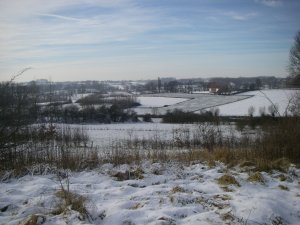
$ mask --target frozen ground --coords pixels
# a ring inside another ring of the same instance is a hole
[[[187,112],[193,112],[199,110],[206,109],[204,108],[214,107],[248,98],[251,96],[238,95],[230,96],[226,96],[206,94],[195,94],[173,93],[162,93],[158,94],[153,94],[142,97],[152,97],[150,105],[154,105],[157,100],[156,99],[164,97],[167,98],[181,98],[186,100],[175,104],[170,104],[167,103],[165,107],[145,107],[133,108],[139,115],[143,115],[148,113],[153,114],[161,115],[165,114],[168,110],[172,112],[175,108]]]
[[[265,107],[265,113],[269,113],[268,108],[271,104],[269,100],[265,97],[267,96],[277,107],[281,115],[284,115],[286,109],[290,98],[295,94],[297,90],[279,89],[272,90],[262,90],[262,92],[258,91],[253,91],[240,94],[238,95],[250,95],[254,97],[249,98],[236,102],[224,105],[218,106],[220,110],[220,115],[229,116],[242,116],[249,115],[248,112],[249,107],[253,106],[255,109],[254,116],[259,116],[260,114],[259,110]]]
[[[179,103],[190,99],[179,98],[175,98],[161,97],[138,97],[137,99],[141,105],[140,107],[162,107],[167,105],[167,106]]]
[[[154,139],[170,141],[174,141],[175,136],[188,131],[191,139],[193,137],[193,133],[201,126],[207,126],[204,124],[200,125],[194,124],[177,124],[155,123],[148,123],[143,122],[139,123],[130,123],[108,124],[87,125],[69,124],[57,124],[57,126],[67,126],[73,128],[79,128],[87,132],[94,146],[100,147],[100,149],[109,148],[115,143],[124,140],[132,139],[147,140],[154,140]],[[233,125],[220,125],[219,127],[224,135],[228,136],[235,135],[235,137],[239,137],[242,134],[236,130]]]
[[[197,164],[189,166],[177,165],[173,163],[163,164],[144,162],[140,167],[143,175],[138,179],[129,179],[117,181],[116,174],[136,170],[134,166],[124,165],[115,167],[110,164],[106,164],[92,171],[77,172],[69,175],[70,191],[81,195],[86,198],[85,206],[89,216],[85,219],[76,211],[70,207],[60,214],[53,214],[60,201],[54,194],[61,188],[56,175],[29,175],[19,178],[13,178],[0,182],[0,225],[10,225],[25,224],[32,215],[36,215],[41,224],[48,225],[102,224],[107,225],[135,225],[144,224],[154,225],[214,224],[245,224],[249,225],[264,224],[299,224],[300,218],[300,188],[299,183],[300,169],[291,168],[287,175],[275,171],[271,173],[262,173],[265,183],[255,183],[248,181],[249,172],[242,172],[239,168],[226,169],[221,163],[211,169],[204,164]],[[225,188],[219,185],[216,180],[225,173],[235,177],[240,186],[230,185]],[[279,180],[282,176],[286,177],[285,181]]]

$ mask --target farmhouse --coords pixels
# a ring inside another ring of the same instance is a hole
[[[220,86],[215,83],[210,83],[212,84],[209,84],[208,88],[209,92],[214,94],[218,92],[220,90]]]

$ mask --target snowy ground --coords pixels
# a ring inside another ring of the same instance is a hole
[[[181,98],[177,98],[159,97],[138,97],[137,99],[141,105],[140,107],[162,107],[167,105],[167,106],[176,104],[190,99]]]
[[[37,215],[42,224],[46,225],[105,224],[109,225],[168,224],[246,224],[251,225],[258,224],[299,224],[300,218],[300,188],[299,183],[300,169],[291,168],[287,175],[275,171],[271,173],[262,173],[265,183],[255,183],[248,181],[249,173],[243,172],[239,169],[226,169],[221,163],[211,169],[204,164],[198,164],[187,166],[172,164],[162,164],[145,162],[140,167],[143,176],[138,179],[129,179],[118,181],[115,176],[119,172],[132,171],[136,169],[126,164],[115,168],[110,164],[106,164],[95,170],[74,173],[70,174],[70,191],[81,195],[87,199],[85,203],[89,216],[85,221],[76,210],[67,209],[64,213],[52,215],[59,203],[59,199],[54,194],[61,188],[56,175],[27,175],[17,179],[15,178],[0,182],[0,225],[12,225],[23,224],[33,215]],[[219,185],[216,180],[225,173],[233,175],[241,186],[230,185],[225,188]],[[281,181],[282,176],[286,177],[286,181]],[[273,221],[282,221],[282,223],[277,223]]]
[[[175,136],[179,135],[185,131],[189,132],[191,138],[193,137],[193,133],[201,126],[207,126],[204,124],[200,125],[194,124],[177,124],[155,123],[148,123],[143,122],[139,123],[130,123],[108,124],[87,125],[69,124],[56,124],[58,127],[63,126],[67,126],[71,128],[78,128],[86,131],[89,137],[91,142],[93,142],[93,146],[98,146],[100,149],[109,148],[115,143],[124,140],[132,139],[147,140],[153,140],[155,139],[167,141],[174,141]],[[219,127],[225,136],[229,136],[233,135],[238,138],[241,134],[241,133],[235,129],[234,125],[225,124],[227,125],[219,125]],[[214,126],[213,124],[208,126]]]
[[[166,98],[180,98],[186,100],[175,104],[168,104],[166,100],[166,107],[139,107],[134,109],[139,115],[143,115],[148,113],[153,114],[161,115],[165,114],[168,110],[172,112],[175,108],[187,112],[193,112],[199,110],[206,109],[204,108],[214,107],[225,104],[230,103],[251,97],[251,96],[238,95],[230,96],[226,96],[206,94],[196,94],[174,93],[162,93],[158,94],[152,94],[143,97],[152,97],[150,105],[154,105],[157,100],[155,100],[163,97]]]
[[[255,109],[254,116],[259,116],[260,114],[259,110],[263,108],[265,109],[265,113],[269,114],[268,108],[271,104],[267,97],[277,106],[280,113],[282,115],[284,114],[288,104],[289,100],[298,90],[278,89],[272,90],[262,90],[262,92],[258,91],[254,91],[238,94],[241,95],[250,95],[254,97],[249,98],[239,101],[217,107],[220,109],[220,115],[229,116],[245,116],[249,115],[248,112],[249,107],[253,106]]]

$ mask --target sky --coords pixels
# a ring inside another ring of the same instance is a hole
[[[106,80],[123,80],[154,79],[158,77],[193,78],[206,78],[218,76],[234,77],[259,76],[271,76],[284,77],[288,75],[287,69],[289,53],[295,35],[300,29],[300,0],[294,0],[53,0],[49,1],[39,0],[0,0],[0,81],[8,80],[24,68],[31,68],[17,78],[17,81],[27,81],[37,79],[47,79],[53,81]]]

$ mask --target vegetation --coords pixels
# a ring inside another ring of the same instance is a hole
[[[294,45],[292,47],[290,51],[290,55],[289,62],[290,60],[289,69],[289,74],[290,72],[289,80],[291,85],[295,86],[300,87],[300,32],[299,30],[295,37],[294,41]]]
[[[234,185],[239,187],[240,185],[233,176],[228,174],[226,174],[222,175],[219,179],[218,177],[218,184],[224,186],[230,185]]]
[[[114,105],[107,106],[103,105],[98,107],[91,105],[85,106],[81,109],[75,105],[69,105],[64,107],[60,106],[55,106],[45,107],[41,109],[41,115],[39,118],[39,122],[45,122],[68,123],[90,123],[94,122],[99,123],[124,122],[129,121],[133,121],[133,122],[137,121],[137,116],[135,112],[129,109],[127,110],[121,107],[120,104],[112,104]]]
[[[251,174],[250,175],[248,179],[249,181],[255,183],[259,183],[264,184],[265,182],[265,181],[261,173],[260,172],[256,172]]]
[[[56,197],[59,198],[60,202],[58,204],[56,208],[52,213],[52,214],[56,215],[67,212],[69,210],[73,210],[79,212],[82,217],[82,219],[85,219],[89,217],[89,214],[85,206],[86,198],[76,193],[71,192],[69,187],[70,183],[69,178],[69,174],[67,173],[62,173],[62,172],[57,174],[58,179],[60,184],[60,190],[55,193]],[[65,178],[66,182],[66,188],[63,184],[63,178]]]
[[[26,133],[27,126],[35,121],[37,117],[38,109],[36,103],[36,90],[33,90],[28,87],[19,86],[11,82],[1,83],[0,86],[0,144],[0,149],[6,149],[16,147],[16,144],[19,143],[26,142],[27,138],[27,131]]]
[[[218,114],[218,110],[212,111],[206,111],[199,114],[196,114],[192,112],[184,112],[180,110],[177,109],[171,112],[169,110],[163,117],[163,123],[186,123],[205,122],[218,122],[219,120]]]
[[[26,174],[32,166],[46,165],[50,168],[63,168],[77,170],[96,167],[99,163],[110,162],[115,164],[130,163],[141,163],[142,160],[161,161],[165,162],[171,160],[186,163],[201,161],[207,161],[212,167],[217,160],[231,166],[239,165],[243,162],[250,162],[257,171],[265,171],[275,169],[285,171],[289,166],[290,162],[300,165],[300,124],[298,95],[290,101],[292,116],[278,117],[270,111],[270,115],[264,114],[260,117],[253,117],[253,109],[249,109],[249,117],[237,118],[220,117],[217,110],[197,114],[179,111],[168,112],[163,118],[163,122],[172,123],[198,123],[197,128],[193,130],[187,128],[173,129],[172,134],[172,140],[167,140],[157,134],[149,139],[131,137],[127,140],[119,140],[108,149],[100,150],[90,143],[87,133],[80,129],[73,129],[67,126],[57,126],[54,122],[75,123],[98,122],[103,123],[133,121],[137,121],[137,115],[127,108],[137,104],[135,98],[126,96],[105,97],[99,93],[80,100],[81,108],[72,104],[64,107],[59,104],[50,104],[42,107],[38,103],[39,89],[34,84],[26,86],[15,84],[12,81],[0,84],[0,171],[13,170],[15,174]],[[253,129],[256,135],[250,135],[244,134],[238,139],[233,132],[229,135],[223,132],[220,125],[232,122],[236,124],[237,129],[241,131]],[[145,115],[144,121],[151,121],[151,115]]]

